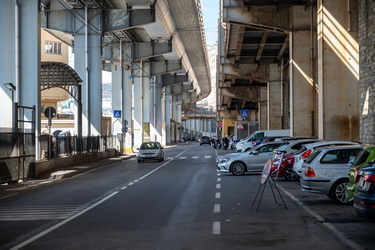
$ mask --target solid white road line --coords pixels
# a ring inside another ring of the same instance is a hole
[[[352,248],[356,250],[363,250],[363,248],[354,242],[350,240],[341,232],[330,223],[325,222],[324,223],[325,219],[312,210],[290,193],[279,185],[278,183],[277,187],[281,190],[291,199],[295,202],[307,212],[324,225],[330,230],[343,242]]]
[[[78,213],[64,220],[45,230],[23,242],[19,244],[12,248],[10,249],[13,250],[19,249],[40,238],[45,235],[60,227],[74,219],[83,214],[87,212],[93,208],[99,205],[118,193],[120,191],[115,191],[94,204],[90,206]]]

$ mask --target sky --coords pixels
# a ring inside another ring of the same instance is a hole
[[[218,37],[218,29],[219,7],[219,0],[200,0],[201,3],[201,7],[203,15],[204,27],[205,27],[206,41],[207,45],[212,45],[216,43],[217,43]]]

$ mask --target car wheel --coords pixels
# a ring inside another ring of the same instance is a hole
[[[284,168],[283,176],[286,180],[290,181],[294,181],[298,180],[298,176],[296,172],[293,169],[293,165],[289,165]]]
[[[138,159],[138,163],[141,163],[143,161],[139,160]]]
[[[238,175],[243,175],[245,172],[246,167],[244,163],[240,162],[236,162],[232,164],[231,168],[231,172],[235,175],[240,176]]]
[[[336,181],[331,188],[329,197],[333,200],[339,203],[343,204],[347,204],[348,202],[348,196],[346,191],[347,183],[348,185],[348,180],[346,179],[341,179],[337,181]]]

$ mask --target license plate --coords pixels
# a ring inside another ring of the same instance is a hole
[[[361,187],[365,186],[364,185],[364,180],[362,176],[361,176],[358,182],[358,186]]]

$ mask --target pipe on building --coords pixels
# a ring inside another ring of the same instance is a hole
[[[311,66],[311,71],[312,91],[312,101],[311,120],[311,136],[314,136],[315,132],[315,107],[316,103],[315,98],[316,93],[315,92],[314,70],[314,45],[313,26],[313,19],[314,15],[313,8],[313,4],[311,4],[311,15],[310,30],[311,36],[310,34],[311,39],[310,40],[311,52],[311,56],[310,61],[311,63],[310,68]],[[313,3],[313,0],[311,0],[311,3]]]
[[[349,0],[347,0],[347,6],[348,22],[348,32],[352,31],[351,30],[351,1]]]
[[[88,55],[88,9],[87,4],[86,2],[85,9],[85,66],[86,70],[85,74],[86,80],[86,110],[87,130],[87,135],[89,136],[91,133],[91,129],[89,107],[89,74]]]
[[[18,0],[16,0],[15,3],[15,84],[16,88],[15,93],[16,91],[15,99],[12,101],[17,102],[18,102],[19,84],[20,65],[19,64],[19,24],[19,7]],[[13,102],[12,104],[12,110],[14,107]]]

